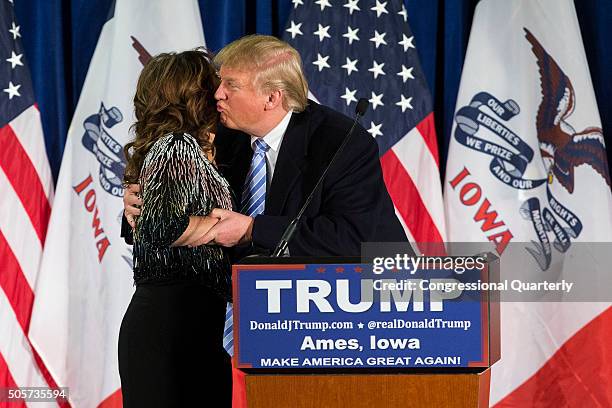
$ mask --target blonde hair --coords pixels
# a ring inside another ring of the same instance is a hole
[[[287,110],[292,110],[299,113],[305,109],[308,99],[308,85],[302,69],[302,63],[299,53],[287,43],[273,36],[255,34],[243,37],[229,44],[220,51],[213,60],[218,67],[224,66],[230,68],[254,72],[253,83],[260,91],[267,92],[279,90],[284,91],[283,107]]]

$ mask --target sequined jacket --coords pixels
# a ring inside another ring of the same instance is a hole
[[[143,203],[134,233],[134,284],[189,280],[203,283],[228,300],[231,295],[230,264],[228,256],[221,247],[204,245],[192,248],[184,246],[174,247],[169,246],[180,237],[189,224],[189,215],[207,215],[214,207],[232,209],[231,196],[228,183],[208,160],[194,137],[188,134],[170,134],[157,141],[146,155],[141,171],[140,182]]]

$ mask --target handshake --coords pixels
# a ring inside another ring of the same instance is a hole
[[[171,246],[186,246],[193,247],[203,245],[218,245],[226,247],[230,247],[251,242],[254,218],[232,211],[218,208],[214,208],[208,216],[190,216],[189,225],[183,233]],[[124,206],[124,214],[128,222],[132,228],[136,227],[136,217],[140,215],[142,200],[139,195],[141,187],[137,184],[131,184],[125,189],[123,198]]]

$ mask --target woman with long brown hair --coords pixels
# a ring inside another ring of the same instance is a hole
[[[136,290],[122,322],[119,339],[119,366],[125,407],[160,407],[199,406],[214,393],[228,407],[231,402],[231,371],[229,359],[222,347],[222,339],[226,303],[231,297],[230,266],[229,258],[221,247],[207,245],[192,247],[184,245],[204,233],[218,221],[206,216],[214,208],[232,209],[229,186],[213,165],[212,133],[218,120],[214,95],[219,80],[209,56],[202,49],[177,53],[165,53],[152,58],[145,66],[140,76],[134,100],[136,119],[134,126],[135,140],[124,147],[128,160],[124,178],[125,185],[137,183],[141,186],[142,207],[134,231],[134,278]]]

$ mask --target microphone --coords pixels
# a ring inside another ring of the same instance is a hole
[[[345,136],[342,143],[328,164],[301,208],[297,215],[290,223],[283,233],[282,237],[272,254],[271,257],[279,257],[284,254],[295,232],[303,214],[313,198],[314,194],[319,186],[321,185],[329,169],[335,161],[347,144],[357,123],[367,110],[369,103],[366,98],[360,98],[355,109],[355,117],[351,127]]]

